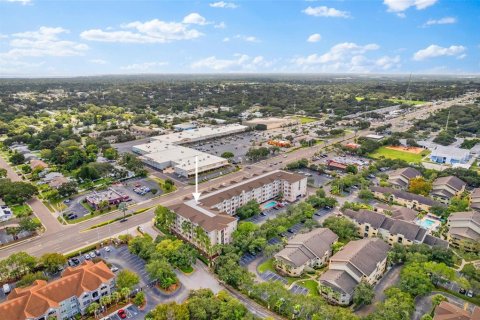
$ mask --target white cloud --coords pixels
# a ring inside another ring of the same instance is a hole
[[[121,26],[121,30],[109,30],[105,31],[100,29],[92,29],[84,31],[79,35],[84,39],[93,41],[127,43],[166,43],[181,40],[189,40],[198,38],[204,35],[204,34],[195,29],[190,28],[191,23],[167,22],[156,19],[143,22],[137,21],[125,24]],[[188,20],[193,21],[192,16]],[[192,15],[187,15],[186,18]]]
[[[328,51],[323,54],[313,54],[303,57],[302,56],[294,58],[292,61],[297,67],[301,67],[303,71],[314,72],[353,72],[366,73],[374,71],[384,71],[394,69],[398,69],[400,65],[400,56],[393,57],[385,56],[378,59],[374,59],[367,56],[368,52],[377,51],[380,47],[374,43],[363,45],[359,45],[355,43],[344,42],[346,43],[340,43],[334,46]]]
[[[456,56],[457,58],[464,57],[463,55],[466,50],[465,46],[457,45],[453,45],[449,47],[443,47],[436,45],[432,44],[426,48],[418,51],[414,54],[413,59],[419,61],[431,58],[445,56]]]
[[[311,16],[320,17],[331,17],[344,18],[348,18],[350,17],[350,13],[346,11],[341,11],[334,8],[330,8],[325,6],[312,7],[310,6],[304,10],[302,11],[306,14]]]
[[[310,35],[307,40],[307,42],[313,42],[311,43],[317,42],[321,40],[321,35],[317,33]]]
[[[226,37],[221,41],[225,42],[229,42],[235,39],[241,40],[247,42],[257,43],[261,42],[258,38],[254,36],[250,36],[237,34],[238,35],[236,35],[232,37]]]
[[[33,1],[29,0],[0,0],[0,2],[3,1],[15,3],[18,3],[16,2],[23,4],[21,5],[26,5],[31,3]]]
[[[214,28],[221,29],[225,29],[226,27],[226,26],[225,22],[221,22],[219,23],[214,25]]]
[[[231,39],[228,37],[226,37],[221,41],[225,42],[229,42]]]
[[[69,31],[60,27],[55,28],[42,26],[38,30],[16,33],[9,36],[10,40],[9,43],[10,49],[9,51],[0,53],[0,57],[11,58],[17,59],[20,57],[65,56],[74,56],[81,55],[89,48],[86,44],[60,39],[60,35],[70,32]]]
[[[255,71],[262,68],[266,68],[272,65],[273,62],[265,60],[264,56],[259,56],[251,57],[245,54],[235,54],[232,59],[220,59],[215,56],[211,56],[204,59],[199,60],[191,64],[191,68],[196,69],[218,71]]]
[[[457,21],[455,17],[444,17],[440,19],[431,19],[427,21],[424,25],[427,26],[436,25],[451,24],[455,24]]]
[[[191,13],[183,18],[183,23],[188,24],[206,25],[208,23],[206,19],[204,17],[197,13]]]
[[[388,7],[388,12],[393,12],[399,14],[400,17],[404,17],[403,11],[405,11],[411,7],[415,7],[418,10],[422,10],[435,4],[438,0],[384,0],[384,4]]]
[[[96,64],[103,65],[109,63],[105,60],[101,59],[90,59],[89,62]]]
[[[219,2],[214,2],[209,4],[210,7],[217,8],[223,8],[232,9],[239,8],[237,7],[239,6],[232,2],[218,1]]]
[[[160,67],[164,66],[168,64],[167,62],[147,62],[143,63],[137,63],[124,66],[120,67],[121,70],[132,72],[156,72],[156,70]]]

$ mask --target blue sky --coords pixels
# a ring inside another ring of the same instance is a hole
[[[480,1],[423,0],[305,1],[160,1],[108,1],[0,0],[0,76],[66,76],[112,74],[166,73],[225,73],[234,72],[315,73],[480,73]]]

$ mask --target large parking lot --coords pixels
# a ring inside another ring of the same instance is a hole
[[[327,175],[319,173],[316,171],[312,170],[308,168],[302,168],[304,169],[300,169],[296,170],[297,173],[302,174],[308,177],[308,180],[310,184],[311,182],[313,186],[317,188],[325,185],[332,180],[332,178],[327,176]]]

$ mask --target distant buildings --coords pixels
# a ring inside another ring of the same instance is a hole
[[[390,248],[388,244],[381,239],[377,238],[368,238],[349,242],[345,247],[330,258],[330,262],[327,271],[320,276],[319,281],[320,283],[319,288],[321,295],[332,303],[340,305],[349,305],[352,301],[354,291],[356,286],[363,281],[373,285],[381,278],[387,267],[387,254]]]
[[[469,150],[454,147],[450,146],[445,146],[437,145],[431,149],[430,160],[433,162],[441,164],[447,164],[451,165],[458,164],[463,164],[467,163],[470,157],[470,153]]]
[[[338,240],[338,236],[329,229],[325,228],[317,228],[307,233],[299,234],[289,240],[285,248],[283,249],[274,256],[275,260],[275,267],[282,273],[292,276],[297,276],[301,275],[306,267],[314,268],[316,267],[320,267],[327,263],[332,253],[331,246]]]
[[[420,211],[429,211],[431,207],[436,206],[444,206],[443,204],[427,197],[411,193],[404,191],[386,187],[371,187],[371,190],[376,198],[386,201],[393,202],[397,203],[408,208],[413,209]]]
[[[452,198],[459,195],[465,191],[466,183],[460,179],[454,176],[449,176],[445,177],[437,178],[433,183],[432,187],[431,196],[436,200],[444,204],[448,204]]]
[[[462,248],[463,250],[476,252],[480,251],[480,212],[474,211],[470,211],[468,212],[460,212],[452,213],[448,218],[447,224],[449,229],[448,232],[448,239],[452,246]]]
[[[172,226],[173,231],[199,247],[204,248],[204,244],[200,243],[197,235],[196,228],[199,227],[208,236],[210,245],[230,243],[233,231],[237,228],[237,220],[234,216],[237,208],[245,204],[250,200],[254,200],[260,203],[270,200],[282,195],[284,200],[292,202],[306,195],[307,181],[307,177],[300,175],[278,170],[233,184],[232,186],[208,193],[204,191],[197,204],[194,200],[189,200],[179,205],[168,206],[168,208],[176,214],[176,219]]]
[[[398,243],[404,245],[420,244],[423,243],[432,246],[448,247],[448,242],[432,236],[428,234],[428,230],[423,228],[412,222],[404,221],[399,219],[395,219],[379,213],[367,210],[363,210],[355,211],[348,209],[343,213],[357,225],[359,237],[370,238],[380,237],[386,241],[391,245]]]
[[[91,261],[87,261],[75,268],[68,267],[63,273],[61,278],[47,283],[45,280],[36,280],[31,286],[23,288],[14,288],[3,303],[0,303],[0,312],[2,319],[15,320],[43,320],[55,318],[61,320],[74,318],[79,314],[85,314],[88,306],[94,302],[98,303],[101,297],[111,294],[114,290],[115,284],[115,276],[104,262],[99,262],[95,264]]]
[[[380,141],[384,139],[384,136],[382,135],[373,134],[369,134],[364,137],[367,138],[371,140],[378,141]]]
[[[262,128],[265,130],[275,129],[278,128],[290,126],[294,125],[298,123],[298,120],[293,119],[289,118],[281,118],[272,117],[268,118],[258,118],[246,121],[244,121],[241,123],[251,128]]]
[[[177,131],[181,131],[192,130],[197,128],[197,124],[193,123],[183,123],[179,124],[173,125],[174,130]]]
[[[164,170],[170,168],[179,176],[188,177],[195,173],[196,163],[196,158],[198,158],[198,172],[201,173],[226,166],[230,163],[226,159],[190,148],[181,146],[183,144],[202,141],[245,131],[248,127],[235,124],[218,127],[205,127],[164,135],[152,137],[150,142],[132,147],[132,151],[141,155],[140,159],[146,164],[158,170]]]
[[[395,170],[390,173],[389,174],[388,182],[390,183],[393,188],[406,190],[409,186],[410,180],[411,180],[417,177],[422,177],[421,173],[417,170],[413,168],[409,167],[405,168],[402,168]]]
[[[108,190],[100,191],[93,191],[92,193],[85,197],[86,202],[95,210],[101,209],[104,204],[107,206],[116,205],[120,203],[125,201],[129,201],[131,199],[126,195],[124,195],[115,190],[111,188],[106,189]]]

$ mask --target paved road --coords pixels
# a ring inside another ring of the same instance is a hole
[[[117,211],[107,214],[73,225],[64,226],[59,224],[47,208],[41,209],[42,204],[33,200],[34,205],[38,207],[38,212],[35,212],[46,226],[47,230],[42,236],[4,247],[0,251],[0,260],[15,252],[24,251],[36,256],[49,252],[67,253],[109,237],[153,220],[153,209],[129,218],[127,222],[122,223],[118,222],[93,230],[86,230],[91,226],[119,217],[123,214]],[[340,142],[352,140],[356,137],[370,133],[367,129],[354,134],[348,134],[342,137],[329,140],[328,144],[322,144],[306,149],[300,149],[285,155],[280,155],[263,162],[250,165],[249,168],[224,176],[202,183],[199,187],[199,191],[205,191],[215,187],[224,187],[232,181],[239,181],[244,177],[250,177],[254,174],[258,174],[282,168],[288,163],[303,158],[309,158],[327,146]],[[130,206],[130,210],[134,211],[145,208],[149,208],[159,205],[169,205],[183,201],[186,197],[191,198],[194,186],[181,186],[176,192]],[[410,113],[401,117],[390,119],[381,124],[390,123],[395,127],[401,122],[423,116],[435,109],[446,108],[456,103],[456,101],[449,101],[443,104],[432,107],[424,107],[419,111]],[[0,159],[0,166],[6,166],[9,175],[15,178],[6,162]]]
[[[44,234],[53,234],[61,230],[62,226],[59,221],[55,218],[48,208],[37,198],[34,198],[27,202],[31,206],[34,213],[42,222],[46,229]],[[7,170],[7,176],[10,180],[15,181],[22,181],[21,177],[16,173],[4,159],[0,157],[0,167]]]
[[[375,287],[375,296],[374,301],[371,305],[363,306],[354,312],[359,316],[364,317],[371,313],[375,310],[377,304],[385,300],[385,295],[384,291],[398,283],[401,269],[404,266],[396,265],[389,270],[382,278],[379,283]]]

